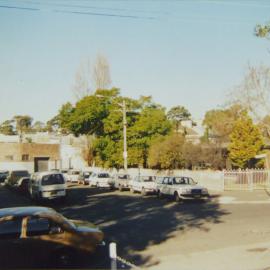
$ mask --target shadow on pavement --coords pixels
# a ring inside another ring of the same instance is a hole
[[[153,261],[154,258],[139,255],[139,252],[144,250],[151,245],[159,244],[173,237],[176,231],[181,231],[183,234],[190,229],[196,228],[205,232],[210,231],[206,223],[220,223],[222,215],[229,214],[224,210],[220,209],[219,204],[213,201],[207,202],[198,202],[176,203],[166,200],[160,200],[153,196],[144,197],[131,195],[126,192],[121,194],[107,191],[100,190],[100,194],[96,189],[80,188],[75,188],[70,190],[69,199],[66,205],[55,208],[69,218],[76,219],[82,219],[90,221],[101,227],[105,234],[108,242],[113,241],[118,244],[118,251],[119,255],[135,264],[140,265],[158,264],[158,261]]]

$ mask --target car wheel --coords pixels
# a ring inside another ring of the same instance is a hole
[[[174,198],[175,202],[180,202],[181,200],[181,199],[176,191],[174,194]]]

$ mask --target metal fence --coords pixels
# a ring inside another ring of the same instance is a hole
[[[266,170],[238,170],[234,171],[224,171],[224,190],[248,190],[265,189],[270,187],[270,171]]]

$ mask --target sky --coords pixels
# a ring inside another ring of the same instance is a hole
[[[270,55],[270,40],[260,39],[254,36],[254,28],[257,23],[263,24],[270,21],[270,1],[223,0],[179,1],[141,1],[35,0],[0,0],[0,122],[11,118],[15,115],[30,115],[36,120],[45,122],[55,116],[63,103],[76,101],[72,89],[77,71],[81,64],[88,61],[93,65],[98,54],[105,55],[110,64],[112,85],[121,89],[122,95],[137,98],[142,95],[152,96],[155,101],[168,108],[179,105],[185,106],[191,113],[194,119],[202,119],[206,111],[224,106],[228,99],[228,93],[242,81],[248,66],[269,65]]]

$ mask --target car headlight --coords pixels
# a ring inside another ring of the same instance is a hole
[[[203,188],[202,191],[203,194],[208,194],[208,192],[207,188]]]

